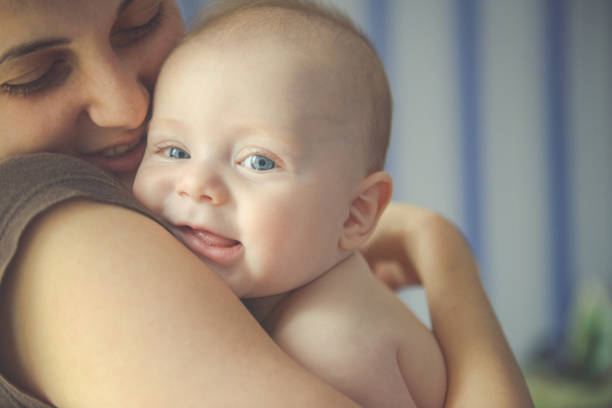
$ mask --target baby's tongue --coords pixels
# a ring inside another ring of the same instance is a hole
[[[210,246],[223,247],[230,247],[235,245],[239,243],[238,241],[220,236],[207,231],[197,230],[192,230],[195,236],[199,238],[201,241]]]

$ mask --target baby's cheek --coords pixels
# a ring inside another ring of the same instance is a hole
[[[288,255],[288,250],[290,238],[288,234],[290,226],[285,225],[278,218],[272,217],[256,217],[251,224],[251,228],[249,232],[249,237],[250,245],[247,243],[251,250],[255,249],[253,259],[254,266],[257,265],[255,273],[261,275],[273,273]]]
[[[163,188],[163,184],[159,178],[155,171],[149,171],[145,169],[140,169],[137,174],[133,187],[133,193],[138,200],[149,209],[157,213],[161,213],[163,209],[164,198],[167,196],[168,188]]]

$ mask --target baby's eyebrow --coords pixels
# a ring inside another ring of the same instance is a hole
[[[0,64],[1,64],[8,60],[24,56],[35,52],[40,50],[57,46],[69,44],[71,41],[65,38],[52,38],[48,39],[37,40],[32,42],[19,45],[13,47],[3,54],[0,58]]]
[[[181,134],[189,134],[190,132],[189,128],[185,124],[179,120],[172,118],[160,118],[154,115],[150,121],[147,127],[147,131],[155,134],[160,133],[165,133],[172,134],[177,132]]]

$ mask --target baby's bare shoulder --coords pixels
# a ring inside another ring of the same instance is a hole
[[[365,276],[351,263],[332,273],[319,281],[298,290],[285,300],[269,331],[273,339],[289,354],[307,369],[340,390],[365,407],[378,407],[415,406],[411,393],[399,367],[398,357],[400,349],[409,338],[413,323],[420,324],[415,320],[401,318],[402,305],[391,291],[369,276]]]
[[[391,342],[398,346],[408,341],[413,330],[428,331],[409,309],[399,300],[395,293],[379,282],[372,274],[367,264],[360,255],[356,254],[335,267],[316,280],[292,292],[282,303],[269,323],[268,330],[272,336],[279,339],[297,334],[302,341],[318,341],[326,337],[333,337],[327,340],[327,345],[337,341],[342,348],[346,339],[356,344],[363,340],[371,343],[373,338],[382,339],[386,342]]]

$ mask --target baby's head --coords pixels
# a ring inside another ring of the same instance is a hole
[[[293,53],[294,64],[285,66],[296,82],[295,96],[314,108],[331,95],[321,92],[320,85],[330,88],[323,91],[333,92],[339,104],[329,109],[330,119],[346,121],[343,127],[351,143],[357,143],[366,157],[364,170],[368,173],[383,169],[390,135],[392,104],[388,81],[383,66],[367,36],[345,15],[335,9],[323,6],[313,1],[287,0],[220,0],[208,9],[204,9],[197,24],[187,35],[183,43],[192,41],[215,48],[235,48],[240,45],[253,51],[270,46],[278,47],[289,53]],[[253,71],[253,77],[258,76],[256,67]]]
[[[207,262],[242,297],[259,297],[287,291],[313,280],[347,256],[368,238],[391,195],[391,178],[382,170],[390,132],[391,100],[385,72],[370,43],[343,15],[306,1],[268,0],[221,1],[209,11],[166,61],[157,86],[147,150],[135,181],[134,192],[145,204],[181,228],[187,244]]]

